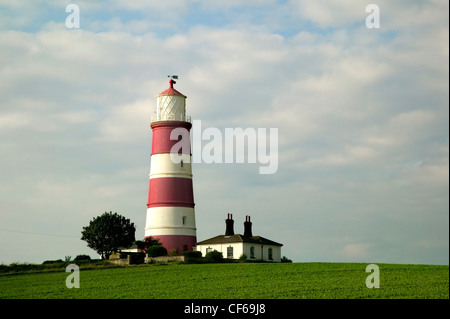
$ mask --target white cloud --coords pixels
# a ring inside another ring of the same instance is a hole
[[[424,162],[423,160],[412,163],[405,163],[401,171],[398,182],[401,185],[422,185],[427,186],[440,185],[447,188],[449,179],[449,160],[448,156],[441,158],[431,161],[433,162]]]
[[[0,130],[21,128],[29,124],[30,123],[29,119],[25,118],[22,114],[14,113],[16,114],[5,114],[0,116]]]
[[[95,112],[91,110],[84,110],[80,111],[72,111],[54,115],[55,121],[60,122],[63,124],[61,125],[68,124],[80,124],[89,122],[95,120],[96,116]]]
[[[334,0],[330,1],[324,0],[305,0],[303,1],[291,1],[292,4],[295,4],[297,11],[296,13],[304,19],[310,19],[322,27],[339,27],[347,25],[350,25],[356,21],[361,20],[365,21],[365,10],[366,4],[356,0],[348,0],[340,1]]]
[[[369,249],[370,245],[369,244],[361,243],[353,243],[351,244],[346,244],[342,249],[343,255],[350,259],[351,260],[366,260],[371,256],[370,253]]]
[[[166,13],[176,12],[180,10],[186,10],[187,6],[187,2],[182,0],[169,0],[164,2],[152,1],[145,1],[145,2],[137,0],[132,0],[128,1],[124,0],[114,0],[110,6],[121,9],[132,10],[143,10],[156,11],[161,14]],[[167,9],[170,8],[170,10]]]
[[[105,142],[118,142],[129,143],[134,141],[137,139],[142,140],[142,136],[149,136],[150,129],[149,126],[152,112],[155,108],[155,99],[145,100],[137,101],[131,104],[113,107],[99,124],[99,130],[100,136],[95,138],[96,141]]]

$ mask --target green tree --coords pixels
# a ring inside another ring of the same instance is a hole
[[[98,252],[102,259],[109,259],[109,257],[112,253],[117,252],[119,247],[130,247],[135,240],[135,233],[136,229],[133,223],[128,219],[116,213],[106,212],[102,215],[94,218],[90,222],[88,226],[83,227],[81,239],[87,242],[87,246]]]
[[[284,256],[281,258],[281,262],[284,263],[292,263],[292,260],[288,259],[288,258]]]
[[[148,249],[153,246],[160,245],[161,245],[158,238],[154,238],[150,236],[144,238],[144,241],[138,240],[140,241],[136,241],[138,248],[144,250],[144,252],[147,252]]]
[[[209,262],[218,263],[223,261],[223,257],[222,252],[218,252],[217,250],[213,250],[215,251],[208,252],[205,257],[205,259]]]
[[[168,253],[166,248],[160,245],[154,245],[156,246],[151,246],[147,251],[147,253],[149,257],[153,257],[166,256]]]

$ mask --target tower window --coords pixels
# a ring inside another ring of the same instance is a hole
[[[186,218],[188,217],[184,216],[182,218],[182,225],[185,225],[186,223]]]
[[[183,167],[184,163],[183,164],[183,160],[181,160],[181,167]]]

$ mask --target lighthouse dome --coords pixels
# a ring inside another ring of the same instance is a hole
[[[163,121],[175,121],[190,122],[190,118],[186,116],[185,105],[186,96],[176,90],[173,86],[176,82],[172,79],[170,79],[169,82],[170,87],[164,91],[160,93],[157,97],[157,103],[156,114],[152,118],[152,122]]]

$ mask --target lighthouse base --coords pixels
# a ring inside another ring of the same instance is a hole
[[[179,255],[185,251],[191,251],[195,246],[197,241],[196,236],[182,235],[153,235],[152,238],[154,239],[158,239],[162,246],[166,248],[168,252],[174,252]]]

